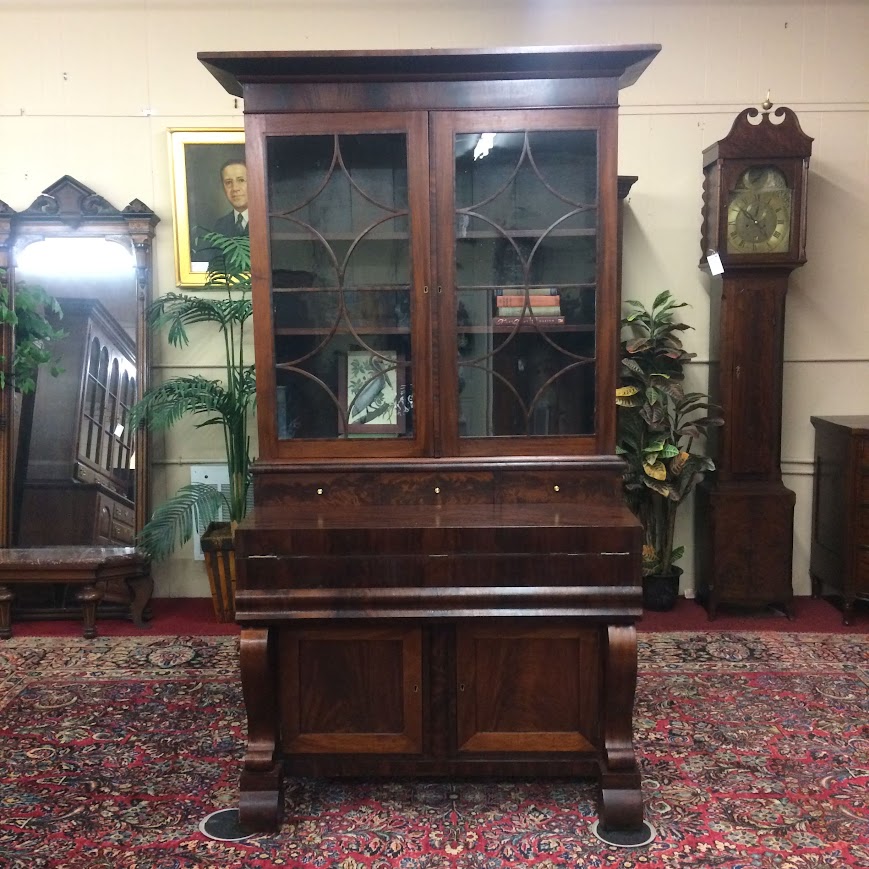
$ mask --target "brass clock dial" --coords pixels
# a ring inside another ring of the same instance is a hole
[[[790,246],[790,231],[792,211],[792,194],[782,173],[774,167],[760,166],[747,169],[741,176],[729,199],[727,214],[727,252],[737,254],[767,254],[787,251]]]

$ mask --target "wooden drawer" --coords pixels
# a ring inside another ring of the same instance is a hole
[[[106,545],[127,545],[134,542],[134,515],[131,509],[115,500],[111,495],[100,493],[97,497],[95,523],[94,542]]]
[[[616,488],[617,481],[610,472],[604,473],[560,471],[556,469],[544,471],[525,471],[507,470],[497,473],[495,481],[495,499],[497,503],[517,504],[524,503],[580,503],[599,504],[606,501],[622,499],[620,487]]]
[[[305,504],[317,509],[340,506],[425,505],[479,503],[491,503],[493,496],[493,483],[491,475],[477,475],[443,472],[410,475],[397,473],[346,473],[336,474],[325,471],[321,473],[286,475],[275,481],[275,492],[269,486],[269,476],[264,476],[260,485],[262,500],[274,503],[278,502],[288,505]]]
[[[112,540],[121,544],[133,544],[135,535],[133,526],[121,523],[112,522]]]
[[[117,502],[115,502],[112,509],[112,513],[113,519],[120,523],[131,526],[134,524],[135,518],[133,509]]]

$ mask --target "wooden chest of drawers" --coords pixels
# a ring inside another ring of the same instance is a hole
[[[815,459],[811,559],[810,568],[813,596],[818,597],[825,590],[841,595],[843,606],[843,621],[846,625],[851,623],[855,600],[860,599],[869,600],[869,415],[861,416],[810,417],[815,430]]]
[[[19,539],[19,546],[78,545],[101,546],[128,546],[134,543],[134,509],[133,502],[98,483],[78,483],[70,481],[45,481],[25,485]]]

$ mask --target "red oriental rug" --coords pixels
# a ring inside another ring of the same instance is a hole
[[[601,843],[589,830],[597,815],[594,788],[589,782],[290,781],[287,818],[280,832],[233,843],[210,840],[198,831],[200,821],[214,810],[235,805],[244,731],[235,636],[191,637],[16,638],[0,644],[0,862],[3,869],[85,869],[221,867],[313,867],[349,869],[448,869],[703,867],[801,869],[869,865],[869,635],[722,632],[642,634],[636,718],[637,748],[643,770],[647,820],[658,830],[657,840],[643,849],[617,849]]]

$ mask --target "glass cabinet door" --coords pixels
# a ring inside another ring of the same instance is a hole
[[[275,405],[277,439],[413,439],[415,427],[414,394],[414,352],[411,324],[414,311],[407,130],[363,133],[319,133],[299,135],[268,135],[265,141],[267,174],[266,183],[271,274],[271,309],[274,337]]]
[[[598,286],[598,129],[531,129],[498,117],[493,131],[471,116],[452,120],[439,139],[439,160],[451,152],[454,183],[450,197],[442,192],[438,207],[450,210],[449,220],[440,218],[440,230],[448,234],[439,262],[444,284],[454,286],[454,310],[442,312],[442,352],[450,355],[443,362],[444,378],[454,373],[452,383],[441,384],[442,395],[454,389],[457,409],[454,435],[459,451],[463,440],[484,438],[593,435],[595,428],[596,310]]]

